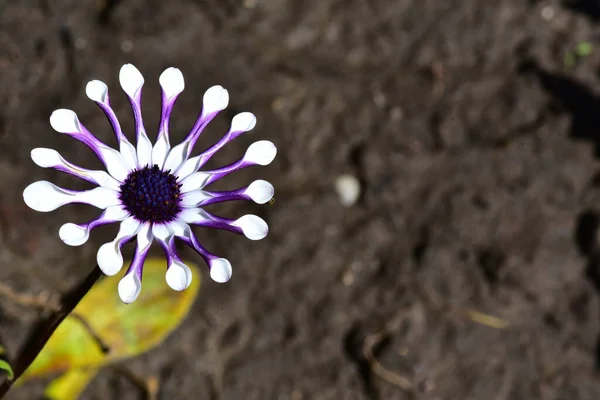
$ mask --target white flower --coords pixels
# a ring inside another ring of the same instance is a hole
[[[141,113],[141,93],[144,80],[140,72],[130,63],[120,68],[120,84],[128,96],[135,118],[136,147],[126,138],[110,105],[107,86],[97,79],[87,84],[86,93],[105,113],[114,131],[119,147],[118,151],[109,147],[94,136],[82,125],[74,111],[63,109],[55,110],[50,117],[50,125],[57,131],[73,137],[88,146],[104,164],[107,172],[81,168],[66,161],[57,151],[46,148],[37,148],[31,151],[32,160],[41,167],[55,169],[83,179],[98,186],[90,190],[80,191],[66,190],[46,181],[38,181],[28,186],[22,193],[26,204],[34,210],[48,212],[68,203],[85,203],[104,210],[98,218],[84,224],[67,223],[60,228],[59,236],[68,245],[77,246],[87,242],[91,229],[104,224],[120,222],[120,228],[114,240],[101,246],[97,254],[98,265],[106,275],[116,275],[123,267],[122,246],[136,237],[137,245],[133,261],[118,286],[119,295],[125,303],[132,303],[140,293],[143,263],[153,241],[157,241],[164,249],[168,264],[166,283],[175,290],[184,290],[190,285],[192,276],[190,270],[177,255],[174,243],[175,238],[180,239],[198,252],[208,265],[211,278],[218,282],[228,282],[232,273],[231,265],[226,259],[215,256],[199,244],[189,225],[195,225],[223,229],[242,234],[253,240],[263,239],[269,230],[265,221],[254,215],[245,215],[233,221],[207,213],[202,207],[210,204],[235,200],[251,200],[260,204],[268,202],[274,195],[273,185],[260,179],[241,189],[223,192],[207,191],[205,187],[237,170],[256,165],[269,165],[276,155],[276,146],[268,141],[259,141],[252,144],[241,159],[227,166],[212,170],[200,171],[201,167],[223,146],[240,135],[255,128],[256,118],[252,113],[242,112],[233,118],[228,132],[222,139],[198,156],[190,157],[193,146],[208,123],[228,105],[229,98],[227,90],[220,86],[213,86],[204,93],[202,111],[185,141],[171,148],[168,130],[171,112],[178,95],[184,90],[184,79],[179,69],[169,68],[162,73],[159,79],[162,90],[162,113],[156,142],[152,145],[145,131]]]

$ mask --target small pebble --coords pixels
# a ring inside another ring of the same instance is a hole
[[[342,279],[342,281],[345,286],[351,286],[354,282],[355,280],[353,272],[347,271],[343,274]]]
[[[335,187],[340,199],[342,205],[347,206],[351,206],[355,204],[358,200],[360,196],[361,188],[359,180],[355,176],[349,175],[342,175],[337,178],[335,183]]]
[[[124,53],[130,53],[133,49],[133,42],[130,40],[126,39],[121,42],[121,51]]]
[[[385,107],[387,103],[387,99],[384,93],[380,91],[375,91],[373,94],[373,101],[375,105],[379,108],[383,108]]]
[[[75,39],[74,47],[79,50],[84,50],[87,46],[87,41],[83,38],[79,37]]]
[[[548,21],[552,20],[555,17],[556,13],[555,9],[551,6],[546,6],[542,8],[541,12],[541,16],[543,20]]]
[[[404,115],[402,108],[398,106],[395,106],[391,108],[390,112],[390,116],[391,120],[396,121],[396,122],[402,120]]]

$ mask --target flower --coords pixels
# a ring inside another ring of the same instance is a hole
[[[74,112],[67,109],[55,110],[50,117],[50,123],[54,130],[68,135],[87,145],[105,165],[106,171],[84,169],[67,161],[54,149],[36,148],[30,153],[33,160],[39,167],[50,168],[78,177],[98,186],[90,190],[74,191],[61,188],[47,181],[40,181],[30,184],[23,192],[24,202],[35,211],[48,212],[70,203],[85,203],[104,210],[98,218],[83,224],[66,223],[59,229],[59,236],[66,245],[79,246],[86,242],[92,229],[105,224],[120,222],[120,228],[114,240],[101,246],[97,254],[97,263],[104,274],[111,276],[117,274],[123,266],[122,245],[136,237],[137,246],[132,262],[118,286],[119,297],[126,303],[134,302],[141,290],[143,264],[154,239],[161,245],[166,255],[167,263],[166,282],[172,288],[179,291],[186,289],[191,283],[191,270],[180,260],[175,248],[175,238],[180,239],[195,250],[207,262],[211,278],[217,282],[227,282],[231,277],[232,271],[230,261],[212,254],[199,243],[191,230],[190,225],[223,229],[244,235],[255,241],[267,236],[268,227],[264,220],[254,215],[245,215],[233,221],[207,213],[202,207],[211,204],[236,200],[252,200],[260,205],[268,202],[274,195],[274,186],[263,180],[256,180],[248,186],[237,190],[220,192],[204,190],[207,186],[237,170],[256,165],[269,165],[276,155],[276,146],[268,141],[259,141],[251,144],[241,159],[222,168],[200,171],[201,167],[218,151],[230,141],[254,128],[257,119],[252,113],[242,112],[233,117],[228,133],[215,144],[197,156],[190,157],[194,145],[205,127],[219,112],[227,107],[229,99],[228,91],[220,86],[212,86],[204,94],[202,111],[188,135],[182,143],[171,148],[168,129],[172,108],[178,96],[184,89],[184,80],[180,69],[168,68],[160,75],[159,82],[162,89],[162,111],[156,143],[152,144],[146,134],[141,113],[141,94],[144,78],[132,64],[125,64],[120,71],[120,83],[130,102],[135,120],[136,147],[126,138],[110,105],[107,85],[95,79],[87,84],[86,93],[105,113],[111,125],[119,145],[118,151],[101,142],[82,125]]]

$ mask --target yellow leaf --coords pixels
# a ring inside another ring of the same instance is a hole
[[[124,304],[117,295],[117,287],[120,276],[105,277],[97,283],[75,308],[74,313],[81,318],[76,318],[71,315],[59,326],[42,351],[22,377],[21,381],[74,369],[81,369],[65,377],[65,381],[80,379],[90,374],[86,382],[94,376],[96,370],[109,363],[139,355],[160,344],[170,332],[176,328],[187,314],[199,290],[200,282],[200,274],[196,266],[188,263],[193,275],[192,282],[189,288],[181,292],[174,291],[165,282],[166,262],[164,258],[148,258],[144,265],[142,290],[137,300],[131,304]],[[85,324],[85,322],[110,350],[105,355]],[[56,387],[65,387],[69,385],[60,386],[57,382]]]
[[[99,370],[95,368],[76,368],[68,371],[61,376],[53,380],[44,390],[44,398],[51,400],[74,400],[78,399],[90,381],[95,377]]]

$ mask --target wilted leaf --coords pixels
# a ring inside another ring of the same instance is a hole
[[[107,364],[144,353],[162,342],[169,333],[177,327],[188,312],[198,292],[200,284],[200,275],[196,266],[187,263],[193,274],[192,284],[186,291],[178,292],[173,290],[165,283],[166,263],[164,258],[150,258],[145,261],[143,277],[143,288],[137,300],[131,304],[124,304],[117,295],[117,287],[120,276],[106,277],[96,284],[73,311],[79,318],[70,316],[59,326],[42,351],[21,379],[25,380],[66,371],[70,371],[50,384],[47,394],[51,398],[74,399],[95,375],[98,369]],[[108,354],[104,353],[81,319],[85,321],[109,349]],[[70,391],[78,393],[73,396]]]

